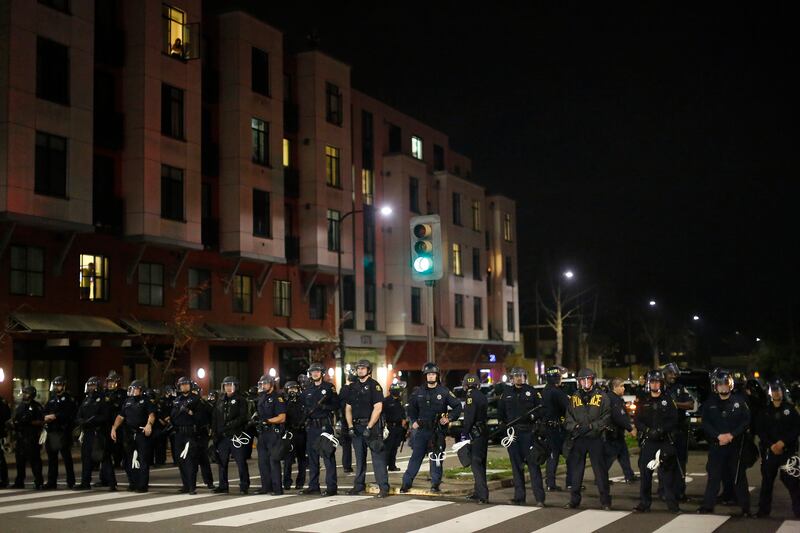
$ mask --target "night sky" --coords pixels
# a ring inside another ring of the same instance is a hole
[[[596,288],[600,312],[641,311],[652,296],[677,320],[699,312],[705,326],[721,337],[734,331],[784,342],[789,336],[790,311],[798,296],[796,203],[799,191],[795,153],[790,146],[790,124],[798,89],[791,77],[798,60],[789,11],[757,5],[741,11],[723,3],[724,9],[686,4],[594,6],[525,5],[503,9],[491,3],[476,7],[466,2],[407,3],[345,2],[276,7],[274,2],[236,1],[287,33],[295,43],[314,30],[321,49],[353,65],[353,86],[449,134],[452,146],[473,158],[473,178],[493,191],[518,199],[520,266],[523,323],[533,321],[533,283],[569,265],[582,283]]]

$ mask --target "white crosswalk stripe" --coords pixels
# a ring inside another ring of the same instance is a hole
[[[729,516],[711,515],[680,515],[661,527],[654,531],[654,533],[683,533],[687,532],[698,533],[710,533],[714,531],[729,519]]]
[[[528,507],[512,505],[497,505],[467,514],[423,528],[415,530],[410,533],[435,533],[443,531],[457,531],[460,533],[472,533],[489,527],[494,526],[506,521],[540,509],[535,507]]]
[[[289,497],[290,495],[275,496],[261,495],[255,496],[245,496],[237,498],[227,498],[217,501],[154,512],[111,519],[111,521],[149,523],[187,516],[233,508],[243,506],[263,503],[283,498]]]
[[[148,497],[139,501],[127,502],[103,505],[95,507],[87,507],[32,516],[32,518],[61,519],[66,519],[120,511],[144,507],[160,505],[178,502],[182,502],[186,503],[198,498],[204,498],[212,495],[208,494],[189,496],[185,494],[179,494],[170,496],[156,497],[152,498]]]
[[[326,533],[338,533],[374,525],[383,522],[399,519],[407,515],[413,514],[451,504],[453,502],[441,501],[429,501],[412,499],[398,504],[392,505],[375,510],[368,510],[292,529],[291,531]]]
[[[6,492],[3,492],[4,496],[0,498],[0,504],[9,503],[14,503],[22,501],[51,497],[72,495],[81,494],[77,492],[65,492],[57,493],[46,491],[37,491],[33,492],[23,493],[12,496],[5,496]]]
[[[54,507],[94,503],[107,500],[136,496],[135,493],[116,493],[111,493],[93,494],[84,496],[72,497],[62,497],[67,494],[62,495],[53,493],[49,494],[56,499],[47,501],[38,501],[0,507],[0,514],[5,514],[50,508]]]
[[[797,533],[800,529],[800,521],[790,520],[785,520],[781,525],[775,533]]]
[[[331,497],[309,500],[292,504],[226,517],[194,524],[195,525],[230,527],[239,527],[304,513],[315,511],[352,502],[371,497],[367,496],[331,496]]]
[[[630,514],[630,512],[610,511],[586,510],[539,529],[534,530],[540,533],[591,533],[624,517]]]

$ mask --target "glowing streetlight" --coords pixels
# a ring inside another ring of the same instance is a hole
[[[393,211],[392,207],[387,205],[380,208],[380,213],[383,217],[387,217],[391,215]]]
[[[756,338],[756,342],[761,342],[761,338],[757,337]]]
[[[197,376],[199,379],[203,379],[204,378],[206,374],[205,369],[201,367],[197,371]]]
[[[700,316],[698,315],[694,315],[693,317],[693,321],[698,321],[700,320]]]
[[[649,302],[649,306],[651,307],[655,307],[657,304],[658,303],[654,300],[650,300]]]
[[[574,278],[574,272],[570,270],[568,270],[563,274],[566,279],[570,280]]]

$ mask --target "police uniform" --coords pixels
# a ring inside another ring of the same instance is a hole
[[[173,400],[171,396],[167,395],[154,397],[156,408],[156,421],[153,427],[153,435],[151,436],[153,445],[153,465],[163,465],[166,463],[167,451],[167,443],[172,441],[170,427],[170,416],[172,409]],[[175,447],[172,445],[173,457],[173,463],[178,455],[175,451]]]
[[[190,392],[179,394],[172,403],[170,419],[174,429],[174,443],[173,456],[177,461],[184,491],[194,493],[196,489],[198,445],[196,440],[197,428],[197,413],[200,407],[200,399]],[[201,451],[205,454],[206,450],[204,447]]]
[[[335,453],[327,454],[319,452],[317,442],[323,432],[333,435],[333,415],[340,408],[336,392],[332,384],[324,381],[317,385],[312,381],[302,393],[302,400],[307,413],[306,426],[306,449],[309,465],[309,483],[306,492],[318,492],[320,488],[319,480],[320,472],[320,454],[322,457],[326,471],[326,493],[332,495],[338,491]]]
[[[212,467],[207,453],[210,437],[210,430],[213,407],[208,401],[204,400],[201,396],[197,395],[199,401],[194,415],[196,428],[195,440],[197,445],[194,451],[195,455],[195,460],[202,476],[203,481],[208,489],[214,489]]]
[[[652,502],[652,489],[653,471],[647,465],[655,459],[657,452],[662,461],[658,468],[659,485],[663,492],[669,510],[678,511],[677,497],[679,488],[678,481],[680,474],[677,452],[675,448],[673,434],[678,425],[679,411],[673,399],[667,393],[663,393],[655,398],[650,394],[637,400],[637,414],[635,423],[641,452],[639,457],[640,485],[640,503],[636,510],[641,511],[649,510]],[[660,455],[665,455],[666,460]]]
[[[388,430],[388,435],[384,442],[387,466],[388,471],[398,471],[396,464],[396,459],[399,447],[405,439],[406,431],[404,424],[406,417],[405,409],[399,397],[389,395],[383,399],[382,415],[386,426]]]
[[[677,480],[678,486],[677,497],[679,501],[684,499],[686,490],[685,475],[688,458],[688,446],[689,418],[686,410],[678,407],[678,423],[674,433],[674,444],[677,450],[677,455],[683,475],[679,475]],[[693,400],[691,396],[683,386],[676,384],[666,386],[666,393],[676,403],[692,402]]]
[[[147,397],[143,393],[137,396],[128,396],[118,415],[124,418],[126,445],[126,452],[125,463],[129,478],[129,485],[138,492],[147,492],[149,484],[149,471],[152,460],[153,447],[152,436],[147,436],[143,433],[149,417],[157,411],[155,400]],[[138,463],[138,468],[133,461],[135,451]]]
[[[485,395],[476,388],[468,388],[466,396],[464,410],[464,418],[461,436],[462,440],[470,440],[470,466],[473,474],[474,484],[474,499],[483,502],[487,502],[489,497],[486,473],[488,446],[488,434],[487,421],[488,401]]]
[[[339,409],[342,429],[339,439],[339,444],[342,451],[342,468],[345,473],[349,473],[353,470],[352,466],[353,462],[352,458],[353,442],[346,427],[346,418],[344,415],[346,405],[352,389],[353,383],[346,383],[340,390],[339,394],[340,410]]]
[[[374,379],[368,377],[350,384],[350,390],[346,401],[351,407],[351,412],[354,434],[352,439],[355,452],[356,466],[353,492],[360,492],[366,490],[366,476],[367,448],[371,450],[372,468],[381,494],[388,494],[389,488],[386,458],[383,448],[383,428],[379,417],[374,426],[370,428],[368,426],[375,404],[382,404],[384,398],[382,388]]]
[[[606,440],[604,446],[606,467],[609,471],[615,459],[618,461],[623,471],[624,477],[627,482],[632,482],[635,477],[630,461],[630,456],[625,438],[625,431],[631,431],[633,427],[630,416],[626,412],[624,399],[612,391],[608,396],[611,406],[611,422],[606,433]]]
[[[603,444],[601,436],[610,422],[610,402],[607,395],[594,386],[589,392],[579,388],[571,397],[565,420],[565,428],[569,436],[565,447],[571,447],[567,460],[570,467],[570,475],[569,484],[571,488],[570,507],[577,507],[581,501],[581,489],[585,470],[586,454],[590,457],[592,468],[599,493],[601,506],[609,507],[611,503],[607,469],[605,463]]]
[[[123,462],[125,452],[124,447],[125,432],[126,430],[125,426],[120,426],[117,431],[121,438],[117,438],[117,442],[109,441],[110,451],[114,468],[118,468],[123,466]],[[120,411],[127,398],[126,391],[118,387],[113,390],[108,390],[101,392],[110,404],[110,409],[113,417],[117,415]],[[100,479],[102,483],[107,484],[102,468]],[[108,423],[113,423],[113,418]]]
[[[11,411],[9,405],[1,395],[0,398],[0,441],[6,438],[6,423],[11,419]],[[6,488],[8,485],[8,468],[3,447],[0,445],[0,488]]]
[[[440,424],[440,418],[446,414],[450,420],[456,420],[460,417],[462,410],[461,402],[444,386],[437,383],[433,388],[425,385],[415,390],[410,397],[407,412],[409,423],[413,425],[416,421],[418,426],[412,439],[412,455],[409,461],[407,469],[403,476],[401,490],[409,490],[421,466],[423,459],[429,452],[436,456],[444,452],[446,432],[446,427]],[[437,491],[441,482],[443,473],[442,463],[430,459],[430,470],[432,487]],[[448,407],[452,410],[448,414]]]
[[[721,399],[718,394],[712,393],[703,406],[702,423],[709,445],[707,469],[708,473],[707,484],[701,509],[707,512],[713,511],[724,472],[731,472],[734,477],[736,496],[743,513],[749,513],[750,501],[745,466],[740,457],[744,443],[744,436],[750,422],[750,415],[745,398],[741,394],[733,393],[726,399]],[[728,445],[720,446],[718,439],[719,435],[729,433],[735,438]]]
[[[114,409],[111,398],[97,389],[86,394],[78,409],[77,416],[77,422],[81,432],[81,482],[78,488],[86,490],[91,488],[92,473],[96,463],[100,462],[100,469],[103,479],[106,479],[109,487],[116,488],[117,483],[112,461],[111,446],[114,442],[108,437],[113,418],[117,416],[118,410]],[[94,461],[93,456],[100,457],[100,461]],[[118,441],[121,434],[118,429]]]
[[[212,424],[216,448],[220,456],[219,469],[219,483],[216,492],[225,492],[229,491],[228,478],[228,465],[232,454],[237,465],[239,477],[240,492],[248,492],[250,483],[249,469],[246,459],[247,448],[250,444],[240,443],[239,439],[243,435],[249,419],[247,401],[237,390],[231,395],[221,394],[214,408]],[[233,442],[234,436],[238,441]]]
[[[543,480],[540,466],[530,460],[529,452],[534,443],[534,423],[536,414],[527,414],[541,404],[541,398],[537,390],[526,382],[520,385],[506,386],[498,404],[498,419],[505,424],[522,417],[519,421],[513,424],[515,440],[506,448],[511,462],[515,490],[512,502],[519,504],[524,503],[526,499],[525,476],[524,468],[527,464],[531,479],[531,489],[536,502],[541,504],[545,502],[545,494]]]
[[[286,402],[286,428],[292,435],[292,449],[284,461],[283,488],[286,490],[292,488],[292,466],[295,461],[297,462],[297,477],[294,485],[296,489],[300,489],[304,486],[308,461],[306,450],[305,408],[299,395],[294,396],[290,395]]]
[[[35,488],[39,489],[43,487],[42,463],[41,461],[39,440],[43,422],[43,411],[40,404],[32,398],[27,401],[23,400],[16,408],[12,419],[16,440],[15,453],[17,472],[14,488],[24,488],[26,464],[30,463],[32,473],[34,477]]]
[[[758,516],[769,516],[771,509],[774,484],[779,472],[781,480],[789,492],[795,517],[800,517],[800,479],[791,476],[785,471],[780,470],[787,460],[798,453],[798,437],[800,433],[800,417],[795,406],[784,400],[776,407],[771,401],[762,411],[762,415],[757,426],[760,443],[762,461],[761,466],[762,481],[760,491]],[[785,443],[782,453],[777,455],[770,449],[778,441]]]
[[[45,445],[48,459],[48,477],[47,488],[56,488],[58,475],[58,456],[62,457],[66,474],[67,487],[72,488],[75,483],[75,477],[71,450],[72,446],[72,431],[74,426],[77,408],[74,398],[67,391],[59,395],[55,393],[44,406],[44,415],[56,415],[56,419],[46,424],[47,438]]]
[[[542,415],[546,429],[547,438],[550,444],[550,451],[546,466],[546,485],[548,489],[557,489],[556,474],[566,435],[563,426],[564,420],[569,403],[569,396],[556,384],[548,383],[544,388],[541,394],[542,398],[543,413]],[[569,479],[569,465],[566,478]]]
[[[281,480],[281,465],[277,454],[284,431],[284,423],[275,424],[267,421],[287,412],[284,397],[273,388],[272,392],[260,394],[257,401],[257,409],[259,425],[258,430],[258,463],[261,482],[261,491],[276,494],[283,494]]]

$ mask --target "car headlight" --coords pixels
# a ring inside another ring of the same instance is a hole
[[[487,421],[487,425],[497,425],[499,424],[499,420],[497,419],[490,419]]]
[[[690,423],[694,424],[698,424],[702,422],[702,418],[700,417],[690,417]]]

